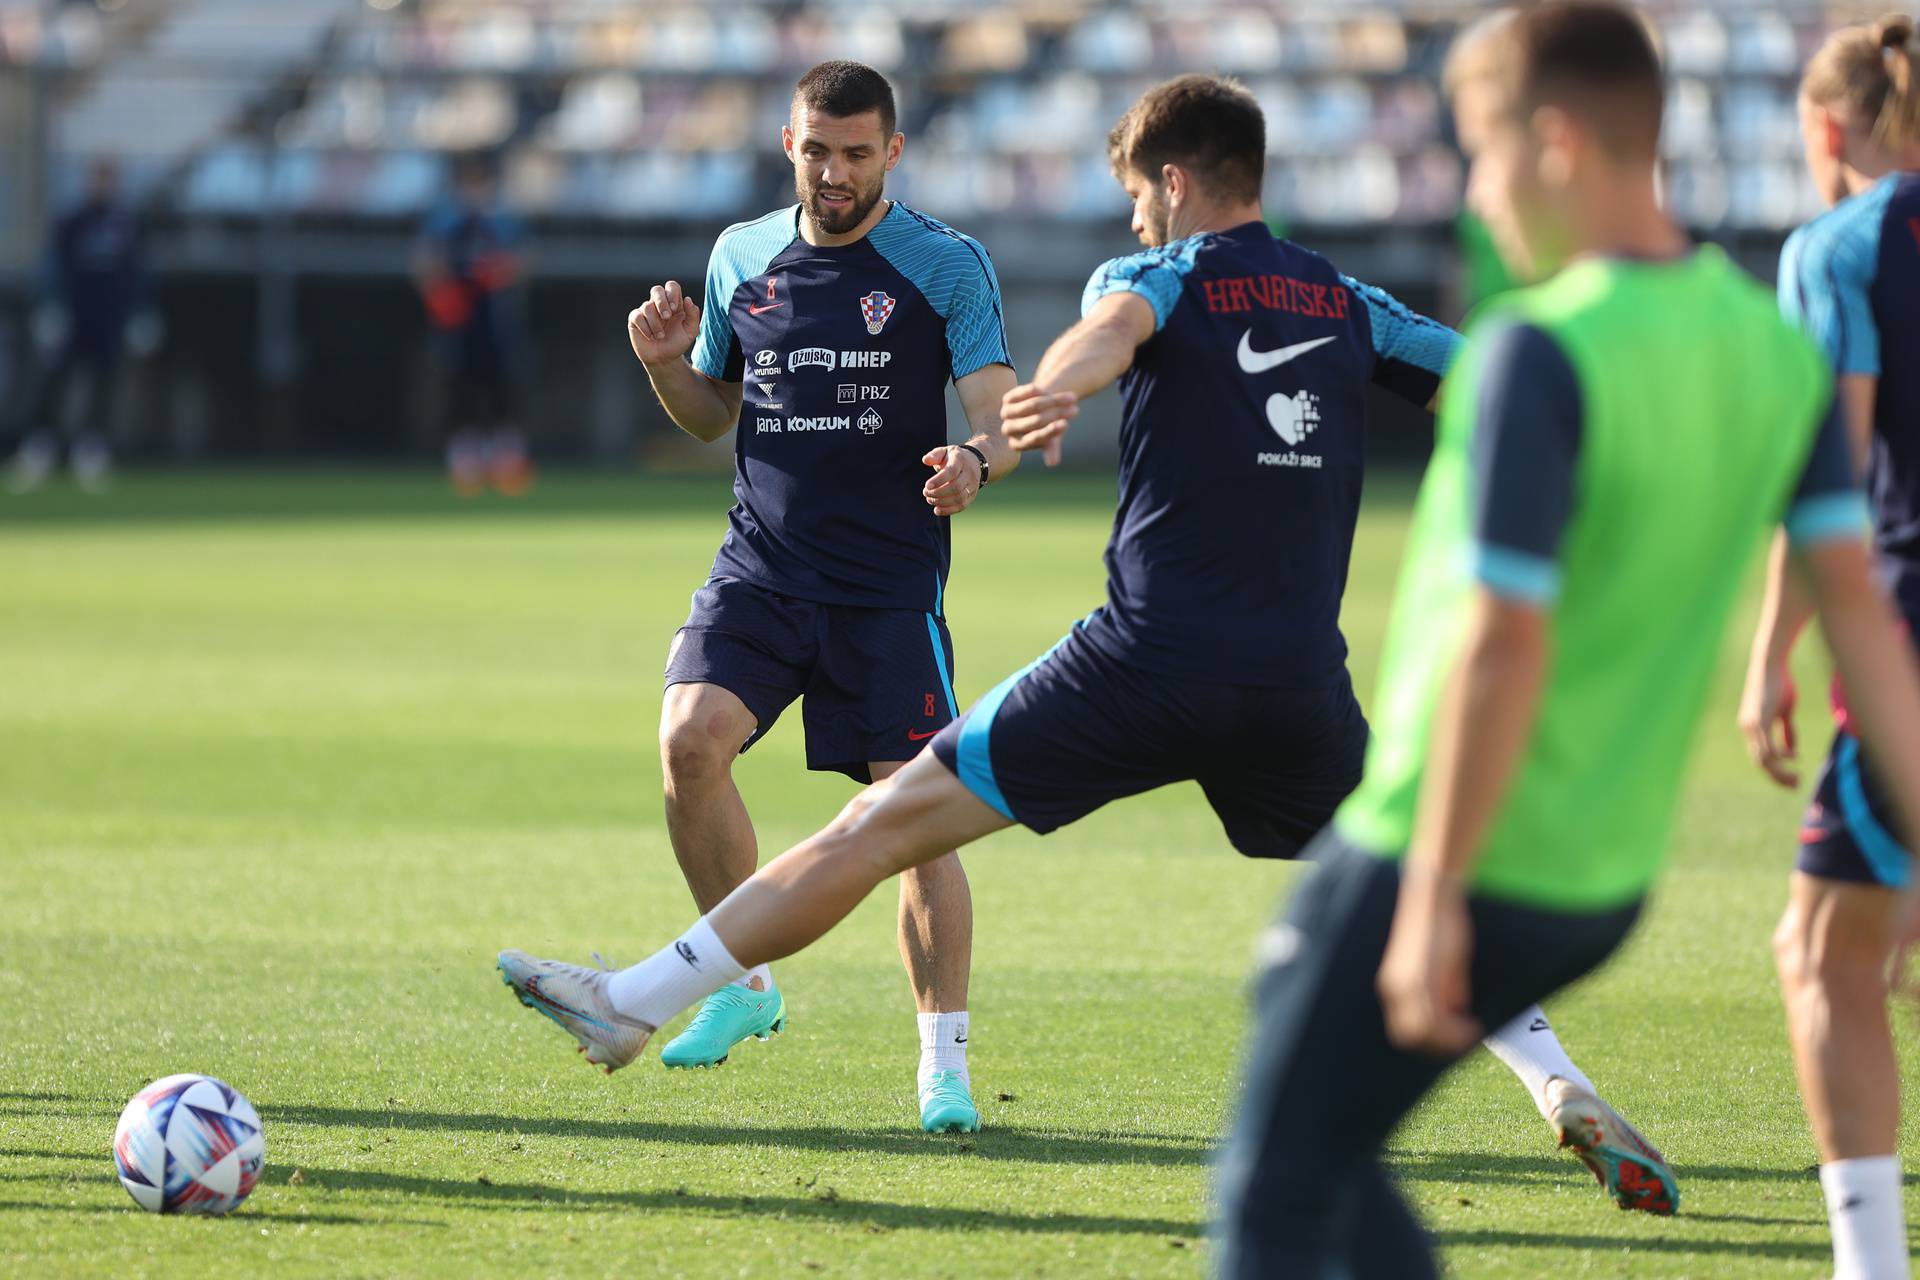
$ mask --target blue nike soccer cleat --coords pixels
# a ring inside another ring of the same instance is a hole
[[[661,1050],[661,1062],[668,1068],[711,1067],[726,1063],[732,1047],[750,1037],[766,1040],[784,1029],[787,1020],[783,997],[775,984],[760,992],[738,984],[729,984],[709,997],[684,1030]]]
[[[974,1133],[980,1129],[979,1114],[970,1094],[966,1079],[957,1071],[938,1071],[931,1074],[920,1091],[922,1129],[930,1133]]]

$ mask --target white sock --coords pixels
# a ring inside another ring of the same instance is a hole
[[[704,916],[680,938],[645,961],[612,975],[608,994],[618,1012],[658,1029],[687,1007],[744,975],[745,969],[726,948]]]
[[[774,988],[769,966],[765,964],[756,966],[738,978],[734,980],[734,984],[764,991]],[[760,984],[758,988],[753,988],[753,982],[757,979]]]
[[[1533,1005],[1484,1040],[1484,1045],[1515,1073],[1528,1090],[1543,1118],[1548,1115],[1547,1082],[1554,1077],[1562,1078],[1590,1092],[1597,1092],[1591,1082],[1566,1054],[1540,1007]]]
[[[1834,1280],[1903,1280],[1910,1275],[1905,1231],[1902,1175],[1898,1157],[1891,1155],[1840,1160],[1821,1165],[1820,1174],[1831,1229],[1835,1264]]]
[[[967,1046],[969,1038],[969,1021],[967,1011],[960,1011],[916,1014],[921,1048],[917,1079],[917,1086],[923,1090],[932,1074],[939,1071],[956,1071],[970,1088],[967,1059]]]

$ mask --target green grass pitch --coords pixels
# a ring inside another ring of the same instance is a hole
[[[456,503],[428,476],[131,476],[105,501],[57,491],[0,504],[0,1069],[0,1273],[300,1272],[932,1276],[1200,1275],[1205,1271],[1209,1155],[1232,1095],[1250,943],[1295,872],[1236,858],[1190,785],[1125,803],[1046,840],[1010,831],[966,852],[977,905],[973,1070],[988,1129],[968,1139],[922,1136],[914,1113],[912,1007],[894,948],[891,889],[782,972],[792,1027],[712,1073],[666,1074],[653,1056],[610,1080],[585,1069],[554,1029],[510,1000],[491,968],[498,947],[636,961],[692,919],[660,822],[655,727],[663,655],[723,527],[724,480],[551,479],[526,503]],[[1767,943],[1792,851],[1798,804],[1747,768],[1730,723],[1745,635],[1734,632],[1679,822],[1675,866],[1638,936],[1610,968],[1551,1009],[1574,1055],[1676,1162],[1686,1202],[1674,1221],[1621,1214],[1559,1153],[1517,1085],[1485,1054],[1468,1061],[1392,1143],[1392,1164],[1459,1276],[1819,1276],[1828,1256],[1824,1219],[1780,1023]],[[963,703],[1033,656],[1098,599],[1112,482],[1032,470],[956,521],[957,567],[949,595]],[[137,1212],[114,1180],[108,1142],[122,1101],[150,1078],[187,1069],[217,1074],[249,1094],[265,1118],[269,1164],[252,1201],[227,1220],[169,1220]],[[766,854],[815,830],[849,795],[842,778],[804,774],[796,715],[738,766]],[[1405,519],[1406,487],[1384,484],[1363,518],[1346,615],[1360,688],[1369,689]]]

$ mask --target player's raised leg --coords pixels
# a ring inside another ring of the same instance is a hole
[[[1564,1050],[1543,1010],[1536,1003],[1485,1039],[1484,1045],[1515,1074],[1554,1133],[1557,1144],[1580,1160],[1621,1208],[1665,1214],[1676,1211],[1680,1199],[1677,1181],[1663,1154],[1618,1112],[1600,1097],[1597,1088]]]
[[[827,828],[767,864],[675,941],[638,965],[611,974],[534,958],[514,949],[500,954],[502,975],[518,996],[576,1036],[590,1060],[610,1071],[630,1062],[644,1046],[647,1035],[693,1003],[746,976],[751,969],[799,951],[828,931],[885,879],[1012,824],[969,790],[931,753],[924,753],[892,776],[859,793]]]
[[[757,718],[738,695],[714,683],[679,683],[668,686],[663,702],[660,737],[668,834],[678,863],[700,911],[709,911],[754,873],[758,861],[756,836],[746,807],[732,777],[733,763],[758,726]],[[669,1067],[713,1066],[725,1061],[734,1045],[754,1035],[764,1039],[785,1026],[785,1001],[764,965],[717,990],[683,1032],[662,1048],[662,1063]]]

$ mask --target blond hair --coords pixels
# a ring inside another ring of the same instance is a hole
[[[1898,150],[1920,142],[1920,85],[1916,84],[1915,22],[1910,18],[1891,14],[1873,23],[1845,27],[1833,33],[1810,60],[1802,84],[1802,93],[1810,102],[1834,111],[1853,127],[1867,129],[1876,144]]]

